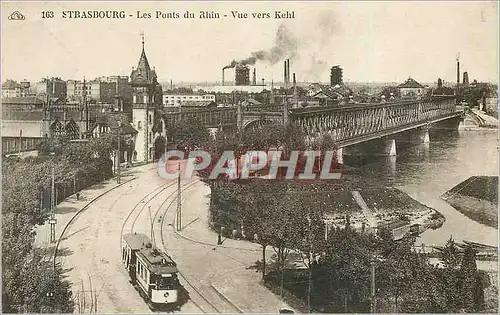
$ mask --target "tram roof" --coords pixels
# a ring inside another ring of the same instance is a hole
[[[136,254],[142,258],[147,265],[148,270],[156,274],[177,273],[178,271],[176,264],[167,254],[156,249],[150,248],[143,248]]]
[[[132,234],[127,234],[123,236],[125,242],[129,245],[132,250],[138,250],[142,248],[145,248],[147,243],[151,244],[151,242],[148,236],[144,234],[138,234],[134,233]]]

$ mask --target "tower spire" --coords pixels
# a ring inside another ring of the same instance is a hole
[[[144,46],[145,42],[144,37],[144,32],[141,32],[142,42],[142,48],[144,51]]]

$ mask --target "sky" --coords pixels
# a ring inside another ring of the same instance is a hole
[[[151,66],[155,68],[159,81],[215,82],[221,80],[221,68],[234,60],[244,60],[259,52],[263,60],[257,60],[255,64],[258,81],[283,81],[283,59],[290,58],[291,70],[300,82],[329,81],[329,70],[334,64],[343,67],[345,81],[368,82],[402,82],[410,76],[420,82],[435,82],[439,76],[446,82],[456,82],[456,56],[460,54],[461,72],[468,71],[470,80],[498,82],[498,10],[496,1],[425,2],[421,1],[391,2],[234,2],[53,2],[2,2],[2,82],[6,79],[38,81],[43,77],[60,77],[64,79],[80,79],[111,75],[130,75],[132,67],[136,66],[141,52],[141,33],[145,34],[145,49]],[[62,12],[70,10],[125,10],[126,19],[62,19]],[[179,19],[156,19],[156,11],[180,13]],[[219,12],[221,19],[200,19],[199,11]],[[294,19],[275,19],[275,11],[294,12]],[[8,16],[16,10],[26,16],[25,20],[9,20]],[[270,13],[271,18],[261,19],[252,17],[252,13]],[[54,11],[54,19],[42,19],[42,11]],[[233,68],[225,71],[226,80],[234,80]],[[232,11],[248,14],[248,18],[233,18]],[[186,10],[196,14],[194,19],[182,18]],[[138,13],[151,13],[152,18],[136,18]]]

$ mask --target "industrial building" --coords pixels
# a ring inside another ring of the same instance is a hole
[[[211,94],[172,94],[168,92],[164,92],[163,97],[163,106],[167,107],[178,106],[183,102],[189,101],[194,102],[199,102],[214,101],[215,103],[215,95]]]
[[[248,67],[249,66],[238,64],[235,68],[235,85],[239,86],[244,85],[244,86],[249,85],[250,85],[250,79],[249,75],[250,71]]]
[[[331,68],[330,79],[330,84],[331,86],[342,85],[343,83],[343,71],[341,67],[337,65]]]

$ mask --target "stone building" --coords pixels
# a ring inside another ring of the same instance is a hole
[[[156,120],[155,114],[158,109],[162,107],[162,99],[163,95],[161,86],[158,82],[155,70],[151,68],[144,49],[144,37],[142,43],[142,50],[137,67],[133,69],[130,78],[130,82],[132,89],[132,125],[137,133],[134,155],[133,159],[138,162],[149,161],[153,159],[153,149],[157,146],[156,141],[161,142],[165,146],[166,138],[154,134],[157,130],[154,128]]]

